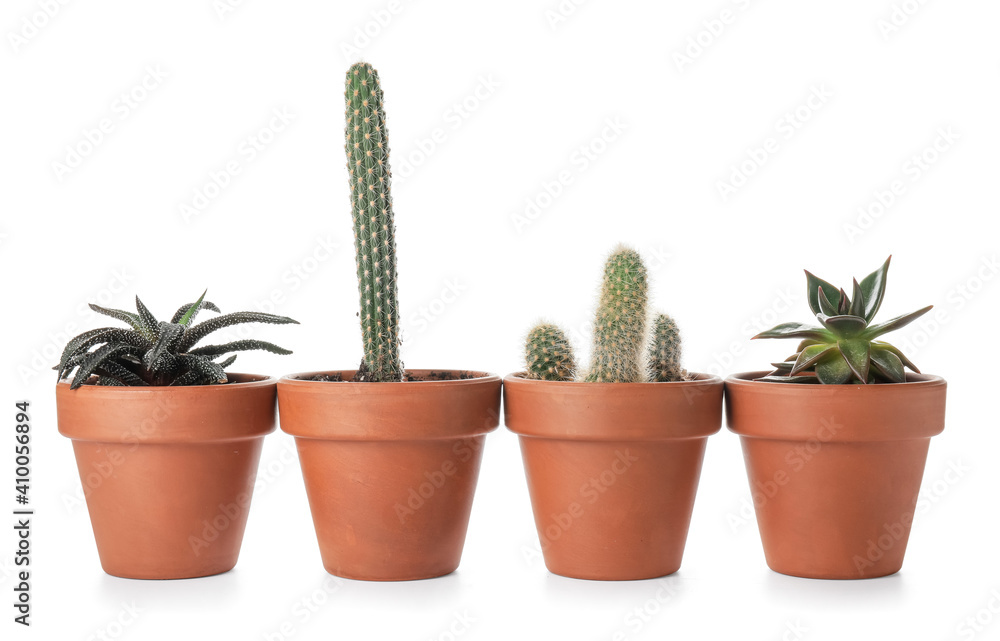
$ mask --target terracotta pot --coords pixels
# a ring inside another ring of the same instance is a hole
[[[723,382],[719,377],[702,375],[688,382],[611,384],[528,380],[515,373],[504,378],[505,421],[508,428],[518,434],[536,525],[546,566],[553,573],[573,578],[607,580],[645,579],[672,574],[680,567],[708,436],[721,428]]]
[[[349,382],[355,371],[303,373],[282,378],[277,385],[282,430],[295,436],[304,480],[324,566],[329,573],[349,579],[388,581],[430,578],[449,574],[458,567],[464,545],[486,434],[498,426],[501,383],[498,376],[479,372],[444,371],[445,375],[472,376],[461,380],[424,380],[395,383]],[[339,376],[344,381],[326,382],[308,380],[319,374]],[[412,377],[426,378],[430,370],[407,370]]]
[[[104,571],[118,577],[142,579],[173,579],[206,576],[228,571],[235,566],[242,541],[264,436],[274,430],[276,378],[230,373],[231,383],[222,385],[167,387],[100,387],[89,384],[71,391],[68,383],[59,383],[56,390],[59,432],[72,440],[100,558]]]
[[[830,579],[871,578],[893,574],[901,569],[931,437],[944,428],[946,384],[941,377],[909,374],[906,383],[867,385],[818,385],[754,382],[764,371],[730,376],[726,381],[727,426],[740,436],[766,559],[771,570],[793,576]]]

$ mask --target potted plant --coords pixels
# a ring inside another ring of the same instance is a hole
[[[69,341],[56,368],[59,378],[56,393],[59,432],[72,440],[102,566],[108,574],[126,578],[149,579],[193,578],[226,572],[235,566],[241,545],[264,435],[274,430],[276,378],[224,372],[241,350],[264,350],[279,354],[292,353],[266,341],[247,340],[197,347],[198,343],[219,329],[243,323],[297,323],[289,318],[254,312],[229,313],[195,324],[199,310],[220,310],[203,296],[194,303],[180,307],[169,322],[160,322],[137,297],[137,313],[89,305],[95,311],[126,323],[130,328],[104,327],[83,333]]]
[[[400,357],[399,314],[395,233],[383,94],[377,71],[365,62],[352,65],[346,74],[346,140],[360,302],[363,358],[358,369],[303,373],[284,377],[277,383],[281,429],[295,437],[324,567],[332,574],[347,578],[370,580],[404,580],[429,578],[452,573],[460,562],[486,435],[499,425],[500,377],[482,372],[459,370],[404,370]]]
[[[676,323],[664,314],[647,319],[647,272],[639,253],[621,246],[607,259],[594,326],[593,351],[590,367],[578,372],[570,343],[560,328],[542,322],[529,332],[525,349],[526,371],[504,377],[506,427],[518,434],[536,525],[546,566],[554,574],[583,579],[624,580],[660,577],[679,570],[708,436],[720,430],[723,384],[719,377],[684,372],[680,365],[681,345]]]
[[[808,302],[820,325],[784,323],[754,338],[800,338],[796,353],[775,366],[775,371],[737,374],[726,380],[727,426],[740,436],[767,563],[773,571],[801,577],[835,579],[868,578],[893,574],[901,568],[930,441],[944,426],[946,383],[941,377],[922,374],[899,349],[879,339],[886,333],[906,325],[930,310],[931,306],[878,324],[873,322],[884,297],[889,260],[860,282],[854,280],[851,295],[806,271]]]

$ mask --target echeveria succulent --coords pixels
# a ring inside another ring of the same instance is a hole
[[[808,302],[820,325],[816,326],[797,323],[783,323],[753,338],[795,338],[802,339],[795,353],[783,362],[772,364],[777,370],[757,380],[771,382],[842,384],[899,383],[906,382],[904,367],[919,373],[918,368],[897,348],[876,338],[907,325],[930,310],[932,305],[878,324],[872,323],[884,297],[890,256],[881,267],[859,282],[855,278],[851,295],[806,271]]]
[[[219,312],[219,307],[204,299],[204,293],[196,302],[181,306],[169,322],[159,322],[142,302],[136,297],[137,313],[105,308],[92,304],[90,309],[126,323],[131,329],[108,327],[88,331],[72,339],[66,346],[56,370],[61,381],[76,370],[70,387],[76,390],[96,374],[96,385],[117,386],[204,385],[228,382],[225,370],[236,359],[234,354],[217,363],[219,358],[236,351],[263,350],[278,354],[291,354],[291,352],[269,342],[245,339],[217,345],[194,347],[198,342],[217,330],[234,325],[253,322],[277,324],[298,323],[291,318],[256,312],[242,312],[223,315],[197,324],[192,324],[199,311],[203,309]]]

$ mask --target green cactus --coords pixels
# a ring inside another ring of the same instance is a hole
[[[356,63],[347,71],[345,87],[346,112],[345,145],[349,169],[364,356],[356,379],[377,382],[403,380],[403,370],[399,350],[400,346],[395,233],[390,184],[389,152],[382,92],[377,71],[368,63]]]
[[[556,325],[545,323],[540,323],[531,329],[527,337],[525,350],[526,372],[526,378],[555,381],[572,381],[577,370],[572,348],[564,332]]]
[[[588,382],[646,382],[644,343],[646,336],[648,284],[646,269],[639,254],[630,248],[619,246],[609,257],[606,263],[594,328],[594,337],[591,369],[584,380]]]
[[[660,313],[654,318],[652,333],[649,346],[648,362],[650,369],[650,380],[656,382],[668,382],[685,380],[686,373],[681,366],[681,340],[679,330],[675,322],[670,316]]]

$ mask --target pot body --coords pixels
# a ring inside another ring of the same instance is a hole
[[[696,380],[673,383],[608,384],[528,380],[516,374],[503,379],[506,427],[518,434],[535,521],[546,566],[553,573],[574,578],[601,580],[632,580],[665,576],[680,568],[708,436],[720,430],[723,384],[720,378],[698,375]]]
[[[820,385],[754,382],[763,372],[733,375],[726,380],[727,426],[740,437],[767,564],[775,572],[807,578],[838,579],[873,578],[897,573],[902,566],[931,437],[944,428],[946,384],[940,377],[909,374],[906,383],[870,385]]]
[[[215,575],[232,569],[237,561],[245,529],[264,436],[275,429],[276,378],[231,373],[229,384],[179,387],[101,387],[89,385],[70,391],[68,382],[57,384],[58,430],[72,441],[103,570],[114,576],[139,579],[176,579]]]
[[[340,375],[342,382],[308,381],[319,372],[282,377],[277,387],[282,430],[295,436],[304,480],[324,567],[332,574],[351,579],[386,581],[431,578],[451,573],[459,566],[470,517],[486,434],[499,425],[500,377],[480,372],[443,372],[455,376],[472,376],[454,380],[421,380],[396,383],[350,383],[354,371],[322,372]],[[429,377],[431,371],[407,370],[414,377]]]

